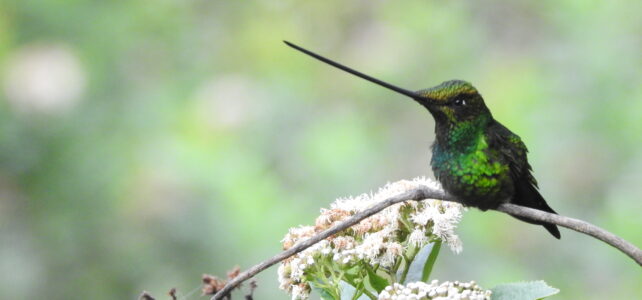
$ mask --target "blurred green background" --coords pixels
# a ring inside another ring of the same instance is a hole
[[[0,297],[6,299],[134,299],[144,289],[161,299],[172,286],[184,294],[199,286],[201,273],[223,274],[236,263],[243,269],[280,251],[280,240],[289,227],[310,223],[336,197],[371,191],[387,182],[430,174],[428,148],[434,137],[432,116],[410,100],[317,62],[283,45],[285,38],[375,76],[410,89],[422,89],[452,78],[470,80],[483,94],[495,117],[522,137],[531,150],[530,159],[544,195],[557,211],[601,226],[640,246],[642,242],[642,23],[642,1],[177,1],[105,1],[1,0],[0,9]],[[476,280],[486,289],[503,282],[543,279],[562,290],[558,299],[642,299],[642,271],[631,259],[595,239],[563,229],[561,242],[552,238],[543,230],[498,213],[469,210],[458,228],[465,248],[459,256],[443,250],[434,275],[441,280]],[[260,274],[256,299],[287,299],[287,295],[277,289],[276,268]]]

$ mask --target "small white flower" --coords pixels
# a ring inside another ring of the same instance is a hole
[[[300,284],[298,285],[294,285],[291,292],[292,298],[290,299],[294,300],[307,299],[309,296],[310,290],[309,286]]]
[[[483,289],[473,282],[469,283],[451,282],[446,281],[440,284],[435,279],[431,283],[417,282],[408,283],[407,285],[394,284],[385,288],[384,292],[380,293],[378,299],[381,300],[406,299],[424,299],[455,300],[470,299],[489,300],[491,296],[491,291]]]
[[[292,259],[284,261],[279,269],[279,278],[280,288],[289,292],[295,299],[305,299],[309,293],[310,286],[306,281],[306,271],[327,260],[331,260],[341,268],[354,266],[358,262],[390,268],[409,246],[421,247],[433,240],[438,239],[448,244],[453,251],[458,252],[462,250],[461,241],[454,231],[464,208],[459,204],[429,199],[421,201],[409,201],[393,205],[330,238],[322,241],[295,255]],[[380,202],[409,190],[423,186],[439,189],[437,182],[424,178],[417,178],[412,180],[404,180],[387,184],[375,193],[359,195],[355,197],[340,198],[330,205],[330,209],[321,209],[321,214],[316,220],[315,226],[302,226],[291,228],[282,241],[285,249],[290,248],[296,244],[311,237],[318,232]],[[389,297],[384,299],[419,299],[428,295],[435,290],[415,288],[412,284],[408,286],[411,293],[402,297],[392,290],[404,287],[400,285],[388,291]],[[431,284],[435,289],[438,284]]]
[[[416,247],[420,247],[424,245],[428,242],[428,239],[424,230],[416,228],[410,235],[408,239],[409,244],[414,246]]]
[[[394,242],[390,242],[385,244],[385,253],[380,257],[379,262],[382,266],[392,266],[395,262],[396,258],[401,256],[403,252],[403,247],[401,244]]]
[[[278,269],[278,279],[280,284],[279,287],[280,289],[287,290],[291,287],[292,281],[290,277],[290,266],[286,264],[281,264]]]
[[[412,221],[420,225],[425,226],[427,225],[429,221],[434,220],[440,213],[437,206],[431,205],[433,203],[425,203],[425,205],[423,209],[412,215],[411,216]]]

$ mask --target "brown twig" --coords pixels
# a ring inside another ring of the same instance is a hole
[[[496,210],[502,212],[515,216],[525,217],[530,219],[554,224],[571,229],[575,231],[589,235],[606,243],[619,250],[634,260],[638,265],[642,266],[642,251],[634,245],[618,236],[595,225],[581,220],[538,210],[513,204],[506,203],[499,206]]]
[[[447,201],[460,202],[443,191],[424,187],[411,190],[378,203],[367,209],[359,212],[351,217],[308,239],[298,243],[292,247],[254,266],[243,272],[230,281],[212,297],[212,300],[219,300],[226,296],[241,283],[273,265],[302,251],[318,242],[350,227],[390,206],[400,202],[413,200],[436,199]],[[621,238],[607,231],[589,223],[579,220],[513,204],[502,204],[495,210],[515,216],[523,217],[535,221],[551,223],[577,231],[594,237],[620,250],[642,266],[642,250]]]
[[[148,292],[144,291],[143,291],[139,297],[139,300],[155,300],[155,298],[151,296]]]
[[[177,289],[175,288],[171,288],[169,292],[168,293],[168,294],[171,298],[173,300],[177,300]]]

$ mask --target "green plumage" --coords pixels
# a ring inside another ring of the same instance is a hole
[[[288,42],[284,42],[295,49],[340,69],[401,94],[410,97],[428,109],[436,121],[436,139],[433,145],[431,163],[434,174],[447,192],[461,200],[465,205],[487,210],[507,202],[555,213],[547,204],[538,191],[536,181],[531,173],[531,168],[527,159],[527,150],[521,139],[493,118],[482,97],[472,85],[465,81],[453,80],[445,82],[435,87],[415,92],[398,87],[367,75]],[[560,236],[558,228],[553,224],[533,223],[542,225],[559,240]]]

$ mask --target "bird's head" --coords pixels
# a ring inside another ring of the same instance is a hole
[[[428,109],[438,123],[445,124],[456,124],[460,122],[466,122],[475,119],[479,117],[490,116],[490,111],[486,106],[482,97],[477,90],[477,89],[467,82],[462,80],[451,80],[442,83],[434,87],[414,92],[421,97],[417,101]]]

